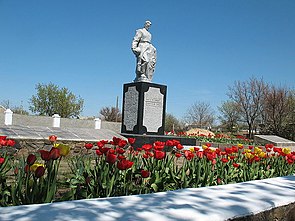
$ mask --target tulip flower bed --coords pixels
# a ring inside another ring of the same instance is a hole
[[[214,148],[207,144],[200,148],[192,147],[186,151],[177,140],[170,140],[166,142],[156,142],[152,144],[146,144],[135,150],[132,146],[134,139],[123,140],[115,137],[110,141],[102,140],[96,143],[84,143],[85,150],[81,150],[81,154],[70,154],[70,146],[62,144],[58,144],[56,135],[49,137],[53,147],[49,150],[40,150],[21,159],[17,159],[1,152],[0,163],[0,205],[4,206],[51,202],[69,200],[152,193],[193,187],[193,188],[216,185],[242,182],[294,174],[295,152],[291,152],[289,148],[277,148],[272,145],[267,145],[263,147],[252,147],[244,148],[242,144],[223,149]],[[14,146],[14,141],[10,140],[5,137],[0,137],[0,144],[2,149]],[[64,176],[60,176],[59,168],[62,161],[67,161],[69,170]],[[13,171],[13,181],[8,182],[7,175]],[[56,194],[63,190],[61,195]]]
[[[201,142],[208,142],[232,144],[242,144],[249,145],[253,144],[253,140],[246,138],[245,136],[239,135],[233,136],[235,135],[229,135],[220,133],[213,135],[209,134],[207,135],[200,133],[195,133],[189,134],[185,132],[181,132],[176,135],[178,136],[182,136],[194,138],[198,141]]]

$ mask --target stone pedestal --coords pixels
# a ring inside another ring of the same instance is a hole
[[[163,135],[164,133],[165,118],[166,100],[166,96],[167,86],[153,83],[143,82],[137,82],[133,83],[124,84],[123,95],[123,103],[122,120],[121,133],[131,134],[152,135]]]

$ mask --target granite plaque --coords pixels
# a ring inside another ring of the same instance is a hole
[[[162,126],[163,112],[164,99],[164,95],[161,93],[160,88],[150,87],[147,92],[144,93],[144,103],[143,122],[143,126],[147,127],[147,132],[158,132],[158,129]]]
[[[135,82],[131,83],[124,84],[123,91],[123,105],[122,116],[121,133],[133,134],[152,135],[164,135],[166,96],[167,86],[153,83],[145,82]]]
[[[137,124],[138,103],[138,99],[139,95],[138,91],[137,91],[135,86],[131,87],[129,87],[127,92],[125,93],[124,110],[124,118],[123,123],[126,127],[126,130],[131,131],[133,130],[134,126],[138,125]]]

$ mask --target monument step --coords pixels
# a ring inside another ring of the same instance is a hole
[[[254,142],[256,143],[265,144],[269,144],[269,143],[273,144],[277,147],[287,147],[293,149],[291,150],[295,150],[295,142],[275,135],[255,135],[254,138]]]
[[[136,148],[142,147],[142,145],[147,144],[152,144],[156,141],[166,142],[168,140],[178,140],[182,145],[191,146],[196,146],[196,140],[195,138],[181,137],[174,136],[160,135],[143,135],[135,134],[121,133],[121,135],[127,138],[135,138],[136,140],[134,145],[132,145]]]

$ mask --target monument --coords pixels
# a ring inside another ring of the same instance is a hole
[[[151,21],[146,21],[143,28],[137,30],[132,42],[131,48],[136,57],[136,66],[135,70],[136,76],[133,83],[124,84],[123,95],[123,102],[122,125],[121,132],[131,134],[160,135],[164,134],[165,115],[166,103],[166,96],[167,86],[153,83],[151,83],[155,69],[156,61],[156,48],[152,45],[151,40],[152,36],[149,30],[151,26]]]
[[[166,85],[157,84],[152,82],[156,64],[157,56],[156,48],[151,43],[152,36],[149,30],[151,26],[151,21],[146,21],[143,28],[137,30],[131,45],[132,52],[135,54],[136,58],[135,78],[132,83],[123,84],[123,106],[122,115],[121,134],[126,137],[131,137],[136,138],[136,142],[135,147],[139,147],[143,144],[147,143],[151,143],[155,141],[164,141],[175,138],[173,137],[164,136],[165,128],[166,99],[167,87]],[[195,141],[190,141],[190,144],[195,145]],[[181,141],[186,138],[179,138],[177,139]]]
[[[133,39],[131,48],[136,57],[136,77],[134,81],[135,82],[151,82],[155,68],[156,62],[156,49],[151,43],[152,36],[149,30],[151,26],[151,22],[150,21],[146,21],[144,27],[145,28],[138,29]]]

